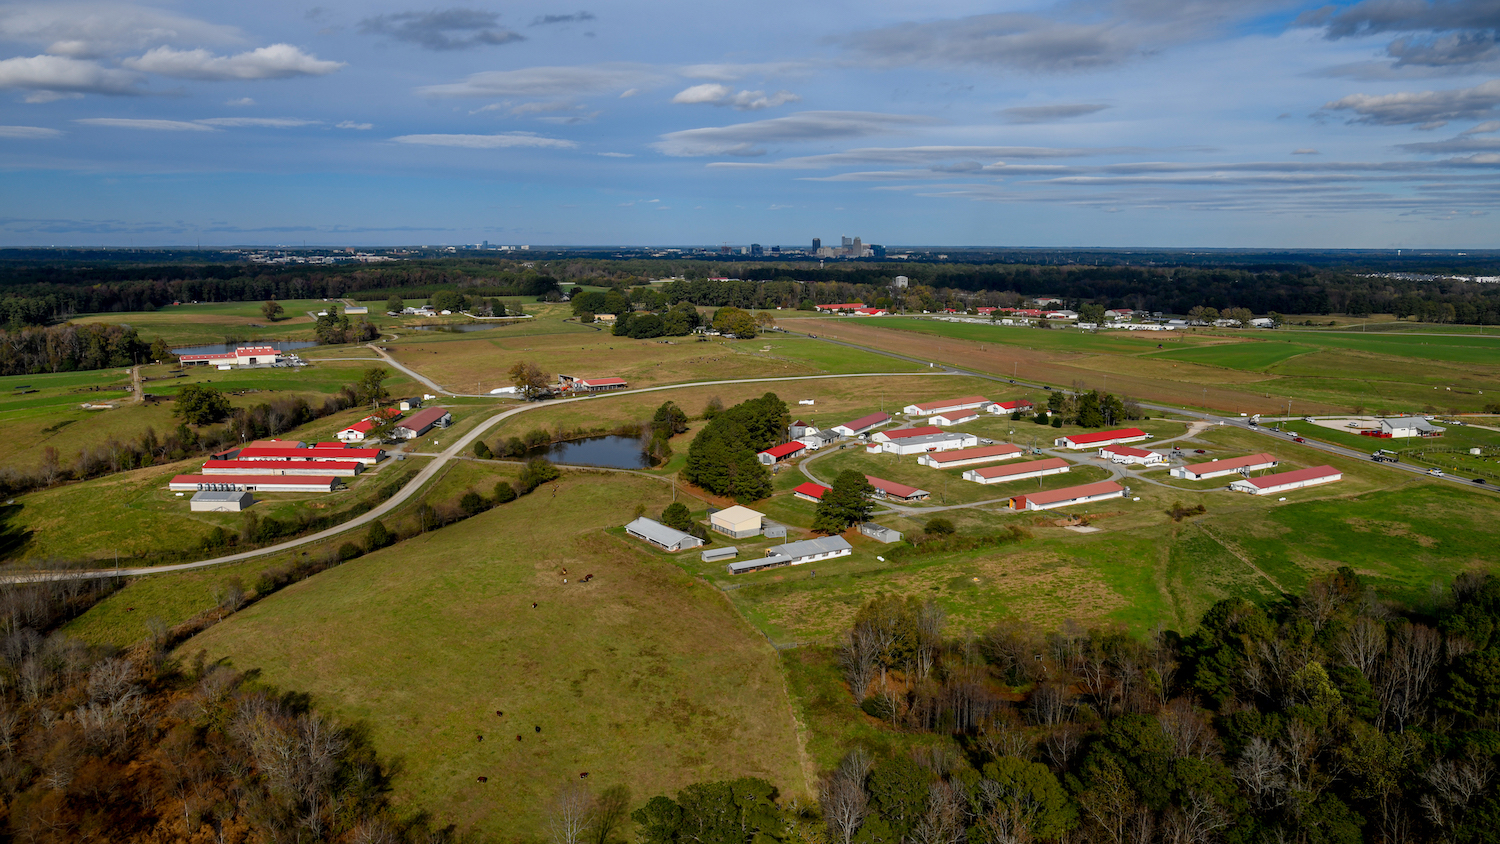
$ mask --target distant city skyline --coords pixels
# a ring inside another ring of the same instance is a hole
[[[1500,248],[1500,47],[1491,0],[1325,3],[1103,0],[1030,4],[1010,2],[758,4],[752,13],[672,0],[563,8],[540,3],[423,8],[395,3],[17,2],[0,5],[0,246],[362,246],[496,244],[653,246],[701,244],[811,249],[812,238],[860,237],[864,246],[1182,248]]]

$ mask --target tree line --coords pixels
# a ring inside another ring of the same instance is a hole
[[[786,404],[774,393],[769,393],[721,410],[710,405],[704,412],[709,421],[695,436],[689,447],[687,460],[682,472],[683,479],[716,495],[730,497],[741,502],[751,502],[767,497],[771,492],[770,470],[756,458],[757,453],[784,441],[790,418]]]

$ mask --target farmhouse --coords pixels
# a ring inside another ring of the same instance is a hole
[[[1157,452],[1125,446],[1114,445],[1101,448],[1098,456],[1118,464],[1152,466],[1164,464],[1168,461],[1165,456]]]
[[[199,491],[194,494],[190,501],[190,512],[239,512],[249,507],[255,502],[251,493],[243,491]]]
[[[169,490],[174,491],[229,491],[292,492],[331,492],[339,483],[338,479],[332,476],[201,475],[177,475],[169,483]]]
[[[1016,496],[1011,499],[1011,508],[1019,510],[1044,510],[1060,507],[1085,504],[1103,500],[1124,497],[1124,490],[1120,485],[1111,481],[1100,482],[1050,491]]]
[[[890,421],[892,416],[880,411],[831,428],[832,430],[842,436],[851,437],[864,434]]]
[[[628,385],[624,379],[613,376],[607,376],[583,378],[559,374],[558,379],[558,386],[561,391],[592,393],[605,392],[616,390],[627,389]]]
[[[864,303],[842,303],[838,304],[815,305],[815,309],[820,312],[827,313],[850,312],[856,311],[865,308]]]
[[[737,539],[755,536],[761,533],[764,515],[745,507],[737,505],[714,512],[710,517],[710,527],[715,531]]]
[[[960,398],[934,401],[909,405],[903,408],[903,413],[914,416],[930,416],[936,414],[951,414],[960,411],[978,409],[991,402],[983,396],[967,396]]]
[[[338,448],[320,446],[314,447],[291,448],[287,447],[248,447],[240,449],[237,453],[226,452],[223,456],[227,459],[277,461],[357,461],[367,465],[373,465],[386,456],[384,450],[379,448]]]
[[[794,497],[816,503],[820,501],[825,494],[830,491],[830,488],[813,482],[806,482],[796,487],[793,491]]]
[[[365,464],[357,461],[318,461],[314,462],[298,461],[211,460],[204,463],[202,470],[203,475],[318,476],[352,477],[364,470]]]
[[[959,411],[949,414],[941,414],[933,416],[930,420],[933,425],[947,427],[973,421],[979,419],[979,414],[966,411]]]
[[[1279,465],[1278,460],[1270,453],[1259,453],[1246,456],[1177,467],[1170,470],[1170,475],[1175,478],[1193,480],[1204,480],[1227,475],[1273,468]]]
[[[421,436],[434,427],[445,428],[452,424],[452,418],[450,412],[440,407],[434,407],[422,410],[415,414],[393,429],[392,433],[396,437],[409,440]]]
[[[1441,427],[1435,426],[1422,417],[1400,417],[1398,418],[1381,418],[1380,423],[1380,429],[1383,434],[1393,438],[1426,437],[1435,437],[1442,436],[1446,429]]]
[[[1009,414],[1015,412],[1031,412],[1035,409],[1033,405],[1030,401],[1023,399],[1006,402],[993,402],[985,406],[984,409],[993,414]]]
[[[945,452],[925,454],[918,458],[917,462],[934,468],[945,469],[1013,459],[1023,454],[1023,450],[1016,446],[1007,444],[996,445]]]
[[[784,544],[767,549],[766,557],[729,564],[727,568],[731,574],[736,574],[847,556],[852,554],[852,546],[840,536],[827,536]]]
[[[1116,444],[1133,442],[1149,439],[1150,435],[1137,428],[1127,428],[1084,434],[1070,435],[1054,439],[1054,446],[1072,449],[1097,448]]]
[[[757,453],[757,460],[763,464],[769,466],[792,457],[805,450],[807,445],[799,441],[793,441]]]
[[[1001,483],[1069,472],[1070,464],[1062,458],[1047,458],[1011,465],[980,468],[968,470],[963,475],[963,479],[983,484]]]
[[[866,475],[866,480],[875,490],[875,497],[903,501],[910,501],[925,500],[930,495],[927,491],[906,485]]]
[[[903,437],[892,441],[878,444],[882,451],[899,455],[918,454],[968,448],[978,446],[978,438],[974,435],[956,431]]]
[[[186,354],[178,356],[183,365],[216,365],[220,366],[235,365],[241,366],[278,363],[281,359],[280,352],[271,346],[237,347],[234,352],[200,354]]]
[[[704,541],[687,533],[675,529],[645,517],[639,517],[625,526],[627,534],[667,551],[674,552],[703,545]]]
[[[1272,494],[1295,489],[1339,481],[1342,477],[1342,473],[1330,466],[1321,466],[1266,475],[1258,478],[1244,478],[1230,483],[1230,489],[1257,495]]]

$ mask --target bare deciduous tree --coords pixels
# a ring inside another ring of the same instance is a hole
[[[579,781],[570,781],[557,791],[549,806],[547,821],[550,840],[555,844],[581,844],[594,821],[596,806],[594,796],[586,784]]]
[[[1013,757],[1027,760],[1031,759],[1035,749],[1035,741],[1026,731],[1015,711],[1007,707],[996,712],[988,719],[980,725],[978,739],[979,746],[993,758]]]
[[[1423,704],[1432,691],[1433,673],[1441,654],[1441,637],[1434,629],[1418,624],[1403,624],[1393,632],[1376,689],[1382,708],[1382,721],[1394,720],[1398,732],[1419,721],[1423,714]]]
[[[1376,619],[1360,616],[1349,627],[1335,642],[1335,647],[1338,654],[1345,663],[1359,671],[1368,680],[1374,678],[1380,657],[1385,653],[1387,637],[1385,625]]]
[[[1271,742],[1259,736],[1251,738],[1234,769],[1234,775],[1257,807],[1263,811],[1281,805],[1285,783],[1283,772],[1285,757]]]
[[[846,755],[837,770],[823,780],[820,790],[820,803],[825,821],[834,840],[846,844],[850,844],[864,821],[869,809],[868,795],[865,790],[865,781],[871,766],[871,761],[867,753],[861,748],[855,748]]]
[[[879,633],[872,624],[862,623],[852,629],[840,647],[839,658],[845,679],[856,702],[863,700],[875,676],[878,657],[882,650]]]
[[[955,781],[940,781],[930,785],[926,810],[911,832],[911,840],[917,844],[958,844],[966,839],[968,812],[968,801],[962,784]]]
[[[1186,699],[1178,698],[1170,702],[1157,716],[1160,726],[1172,745],[1174,755],[1178,758],[1192,758],[1205,761],[1217,752],[1217,743],[1214,731],[1208,722]]]

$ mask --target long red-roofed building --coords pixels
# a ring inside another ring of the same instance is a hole
[[[177,475],[168,483],[171,491],[216,491],[303,492],[320,493],[331,492],[339,483],[339,479],[330,475],[312,476],[221,475]]]
[[[816,503],[820,501],[825,494],[832,489],[813,482],[806,482],[794,488],[793,493],[795,497]]]
[[[1230,489],[1257,495],[1272,494],[1300,488],[1334,482],[1341,480],[1342,474],[1339,470],[1327,465],[1266,475],[1257,478],[1244,478],[1230,483]]]
[[[386,456],[384,450],[377,448],[316,448],[247,447],[242,449],[237,454],[227,455],[231,459],[245,460],[290,461],[356,461],[369,465],[373,465]]]
[[[879,412],[867,415],[838,426],[834,426],[831,430],[843,436],[858,436],[892,420],[888,413]]]
[[[938,426],[922,426],[917,427],[884,431],[874,434],[871,439],[878,442],[891,442],[902,439],[946,433]]]
[[[1280,464],[1276,457],[1268,453],[1259,453],[1245,456],[1177,467],[1170,470],[1171,477],[1193,480],[1202,480],[1234,474],[1239,474],[1243,471],[1257,471],[1276,467]]]
[[[1070,472],[1070,464],[1064,459],[1054,457],[1003,466],[998,466],[970,469],[963,474],[963,479],[983,484],[1002,483]]]
[[[1043,510],[1091,503],[1125,496],[1123,487],[1113,481],[1104,481],[1095,483],[1043,492],[1018,495],[1011,499],[1011,508],[1019,510]]]
[[[1126,428],[1083,434],[1069,435],[1055,439],[1054,446],[1072,449],[1097,448],[1117,444],[1133,442],[1149,439],[1150,435],[1137,428]]]
[[[356,461],[275,461],[253,460],[209,460],[203,465],[202,473],[206,475],[263,475],[316,476],[323,475],[341,477],[351,477],[360,473],[365,467],[363,463]]]
[[[928,453],[918,457],[917,463],[940,469],[954,468],[982,463],[995,462],[1012,459],[1021,456],[1024,452],[1021,448],[1008,444],[995,445],[941,452]]]
[[[763,464],[768,466],[789,458],[806,449],[805,444],[797,441],[792,441],[757,453],[757,460]]]
[[[922,500],[928,498],[930,494],[926,491],[911,486],[866,475],[866,480],[876,491],[876,497],[907,501]]]
[[[980,396],[965,396],[965,397],[912,404],[903,408],[903,412],[909,415],[927,416],[981,408],[985,405],[990,403],[987,398]]]

